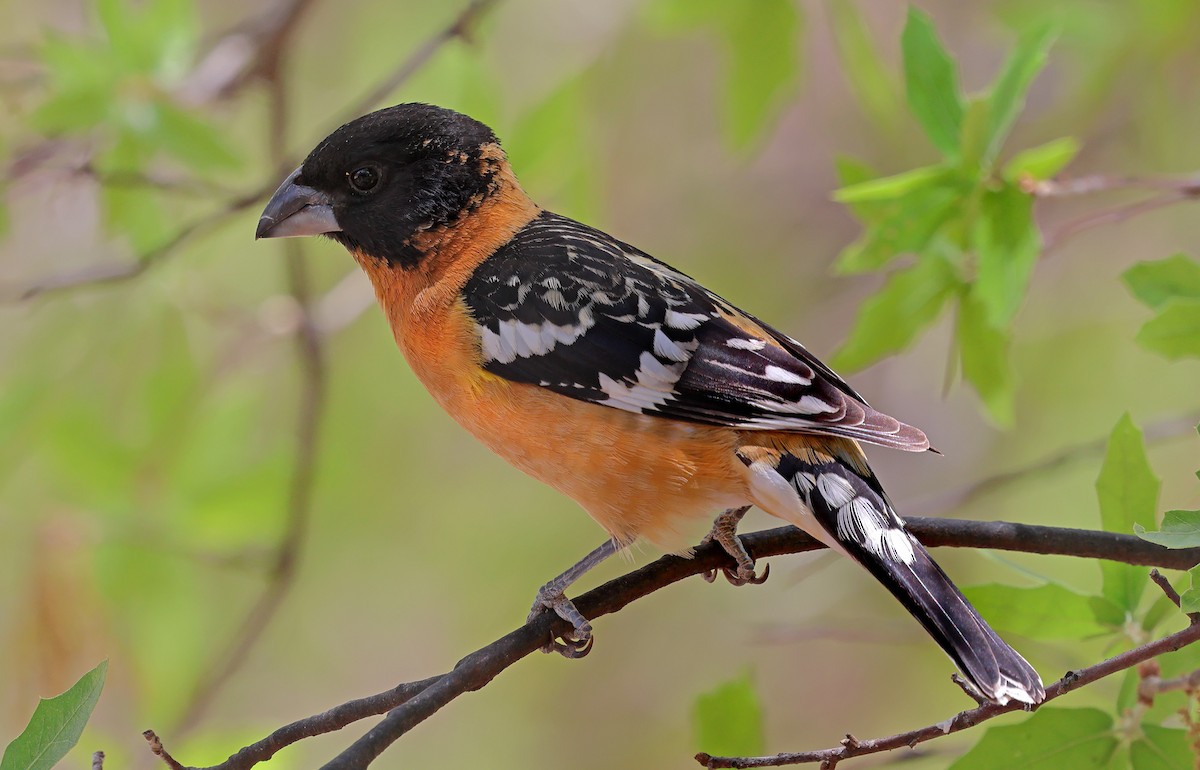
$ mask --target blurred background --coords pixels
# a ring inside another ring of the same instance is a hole
[[[111,768],[150,766],[139,731],[155,727],[181,762],[210,765],[281,724],[403,681],[431,676],[522,622],[537,587],[600,543],[602,532],[573,503],[505,466],[442,414],[408,370],[352,261],[332,242],[253,242],[263,195],[327,132],[355,113],[401,101],[428,101],[470,113],[498,131],[528,192],[544,206],[601,228],[676,266],[829,358],[884,277],[838,275],[830,266],[862,227],[832,196],[838,157],[850,156],[887,175],[935,161],[936,152],[906,109],[899,60],[905,5],[843,0],[766,2],[749,14],[713,2],[500,0],[479,7],[460,35],[446,34],[466,3],[378,2],[251,4],[223,0],[52,1],[0,4],[0,128],[6,167],[0,284],[0,737],[19,733],[37,697],[58,693],[104,657],[110,660],[107,691],[69,767],[104,748]],[[866,738],[941,720],[969,703],[949,680],[951,664],[891,597],[848,561],[812,554],[772,559],[770,581],[758,588],[685,581],[598,622],[595,651],[583,662],[533,656],[422,725],[381,757],[378,767],[689,767],[698,749],[691,716],[697,696],[748,672],[764,711],[768,751],[830,747],[847,732]],[[1119,281],[1135,262],[1200,250],[1197,208],[1183,204],[1086,229],[1042,256],[1011,334],[1015,389],[1011,425],[1001,428],[947,364],[955,319],[948,312],[904,350],[848,377],[875,406],[925,429],[944,456],[870,452],[899,512],[1099,528],[1094,484],[1107,434],[1125,411],[1146,430],[1151,463],[1163,482],[1160,509],[1198,507],[1200,363],[1170,363],[1133,342],[1148,314]],[[1062,31],[1003,155],[1068,135],[1082,143],[1070,176],[1186,174],[1200,168],[1200,5],[1191,0],[955,3],[920,1],[956,61],[967,93],[988,85],[1018,34],[1054,14]],[[1095,593],[1101,572],[1088,560],[941,550],[936,556],[960,585],[1050,578]],[[997,626],[1048,679],[1101,658],[1113,642],[1023,638]],[[1045,234],[1132,196],[1120,190],[1098,197],[1045,198],[1034,209]],[[284,750],[272,767],[310,767],[325,761],[367,728],[366,723]],[[973,737],[932,743],[913,767],[944,767]],[[1119,680],[1072,695],[1073,706],[1112,702]],[[631,568],[617,559],[585,578],[584,589]],[[745,530],[774,524],[755,511]],[[634,565],[659,555],[641,547]]]

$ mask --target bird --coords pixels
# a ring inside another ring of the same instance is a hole
[[[862,566],[910,612],[962,672],[974,694],[997,704],[1038,705],[1046,695],[1037,671],[990,627],[902,522],[866,458],[863,443],[919,453],[932,449],[924,432],[877,410],[799,342],[730,303],[680,271],[605,232],[537,206],[522,187],[494,131],[469,116],[434,105],[406,102],[353,119],[322,140],[271,196],[257,225],[256,238],[324,236],[344,246],[369,279],[401,352],[434,400],[458,423],[508,463],[575,500],[608,534],[603,544],[539,590],[529,618],[550,609],[573,627],[542,648],[578,658],[592,648],[592,627],[566,596],[566,589],[592,567],[640,539],[672,552],[686,551],[679,539],[690,521],[713,521],[710,533],[737,565],[724,571],[735,585],[764,580],[735,532],[742,515],[753,505],[797,527]]]

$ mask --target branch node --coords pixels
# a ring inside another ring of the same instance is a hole
[[[841,745],[847,749],[850,750],[858,749],[861,745],[858,739],[848,732],[841,741]]]
[[[1177,607],[1182,605],[1180,596],[1168,580],[1157,568],[1150,570],[1149,577]]]
[[[149,744],[150,751],[164,762],[170,770],[187,770],[183,766],[168,753],[154,730],[147,730],[143,732],[143,736]]]
[[[966,695],[976,702],[976,704],[981,706],[988,702],[988,699],[971,683],[955,672],[951,676],[951,680],[963,690]]]

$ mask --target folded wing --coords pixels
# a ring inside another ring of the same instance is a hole
[[[643,414],[748,430],[792,431],[836,435],[913,452],[930,448],[923,432],[871,408],[851,387],[798,343],[712,294],[688,277],[601,232],[547,212],[526,227],[474,272],[462,295],[477,324],[484,368],[511,381],[538,385],[570,397]]]

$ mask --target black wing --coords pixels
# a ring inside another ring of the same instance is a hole
[[[913,451],[930,448],[924,433],[871,408],[853,389],[794,340],[747,315],[672,268],[595,229],[548,212],[539,216],[479,267],[463,289],[463,297],[478,326],[483,364],[489,372],[513,381],[538,385],[568,396],[632,412],[750,430],[779,430],[831,434]]]

